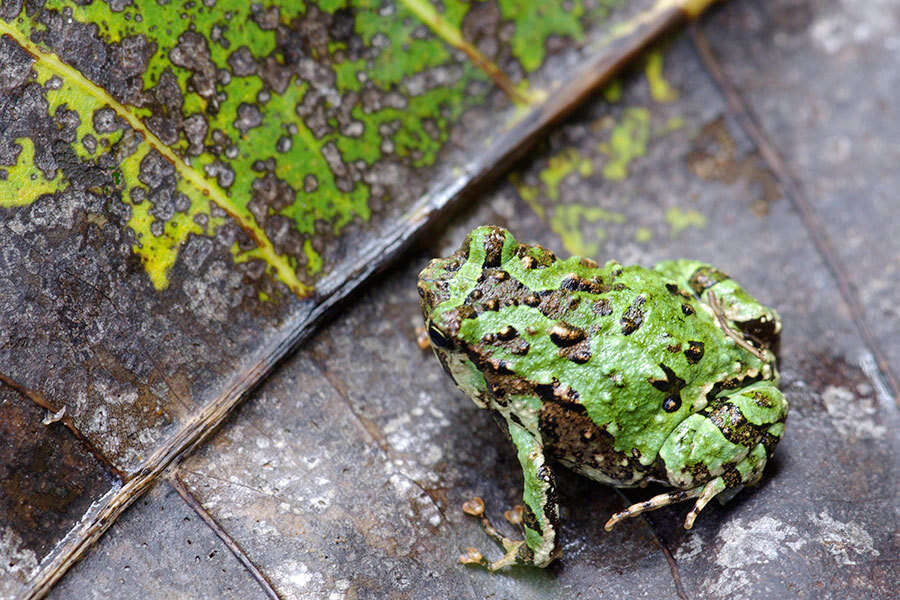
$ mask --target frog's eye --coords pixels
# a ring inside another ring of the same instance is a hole
[[[426,290],[420,283],[417,287],[418,293],[421,298],[425,298],[426,294]]]
[[[434,346],[441,348],[448,349],[452,347],[451,342],[433,323],[429,325],[428,332],[431,341]]]

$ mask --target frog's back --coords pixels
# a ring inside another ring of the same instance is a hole
[[[486,226],[471,232],[468,245],[446,262],[433,263],[422,275],[428,278],[446,277],[446,297],[435,300],[434,317],[442,320],[441,327],[458,339],[466,354],[484,376],[483,388],[501,404],[513,397],[536,397],[541,401],[540,431],[549,433],[549,454],[592,453],[605,456],[605,471],[585,475],[621,485],[633,484],[654,468],[658,450],[677,424],[706,405],[707,398],[723,387],[736,386],[735,373],[745,377],[763,368],[763,362],[722,334],[712,310],[693,292],[657,270],[609,262],[602,266],[581,257],[559,260],[542,246],[519,244],[508,231]],[[581,466],[583,457],[562,457],[564,461]]]
[[[543,417],[554,427],[572,429],[573,425],[562,420],[581,420],[581,432],[605,439],[608,459],[630,463],[626,470],[611,476],[618,483],[632,483],[652,468],[659,447],[679,422],[705,406],[707,394],[728,385],[733,373],[745,371],[748,363],[759,360],[724,337],[711,310],[695,294],[655,270],[637,266],[624,267],[613,261],[601,266],[585,258],[556,259],[552,252],[539,246],[518,244],[507,231],[482,227],[473,233],[465,264],[458,270],[469,282],[458,299],[458,331],[495,394],[536,393],[545,405]],[[571,446],[572,430],[560,437],[563,446]],[[588,433],[590,423],[599,430]]]

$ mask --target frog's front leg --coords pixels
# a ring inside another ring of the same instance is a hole
[[[462,563],[479,564],[492,571],[511,565],[526,565],[545,567],[560,555],[557,542],[558,516],[554,474],[546,463],[540,435],[530,431],[513,420],[508,418],[507,422],[510,435],[517,451],[517,456],[523,472],[524,481],[522,522],[525,534],[525,540],[513,540],[501,535],[490,523],[483,513],[483,505],[477,502],[469,503],[466,512],[481,519],[486,532],[496,541],[502,545],[506,553],[502,558],[491,563],[474,549],[469,549],[467,554],[459,558]]]
[[[605,526],[608,531],[620,520],[671,504],[693,498],[697,499],[694,506],[685,519],[684,528],[690,529],[699,513],[713,497],[726,490],[736,490],[759,481],[766,463],[783,433],[788,407],[783,395],[771,381],[761,381],[715,398],[702,412],[693,414],[679,424],[667,438],[658,454],[665,467],[668,480],[677,490],[631,506],[611,518]]]

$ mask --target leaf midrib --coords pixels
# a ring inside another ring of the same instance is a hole
[[[313,287],[300,281],[286,257],[277,253],[263,230],[243,214],[225,193],[190,166],[175,152],[150,131],[143,121],[128,108],[109,94],[106,90],[92,82],[79,71],[61,60],[53,53],[45,50],[30,40],[19,31],[0,19],[0,34],[8,35],[37,61],[49,70],[54,72],[111,108],[135,130],[140,133],[148,144],[173,165],[178,173],[223,210],[253,239],[259,250],[257,255],[268,263],[277,272],[278,278],[283,282],[299,297],[305,297],[313,291]]]

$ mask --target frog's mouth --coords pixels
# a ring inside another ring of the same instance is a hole
[[[449,366],[446,353],[436,348],[433,348],[435,354],[441,366],[444,371],[451,379],[457,386],[459,385],[457,380]]]

